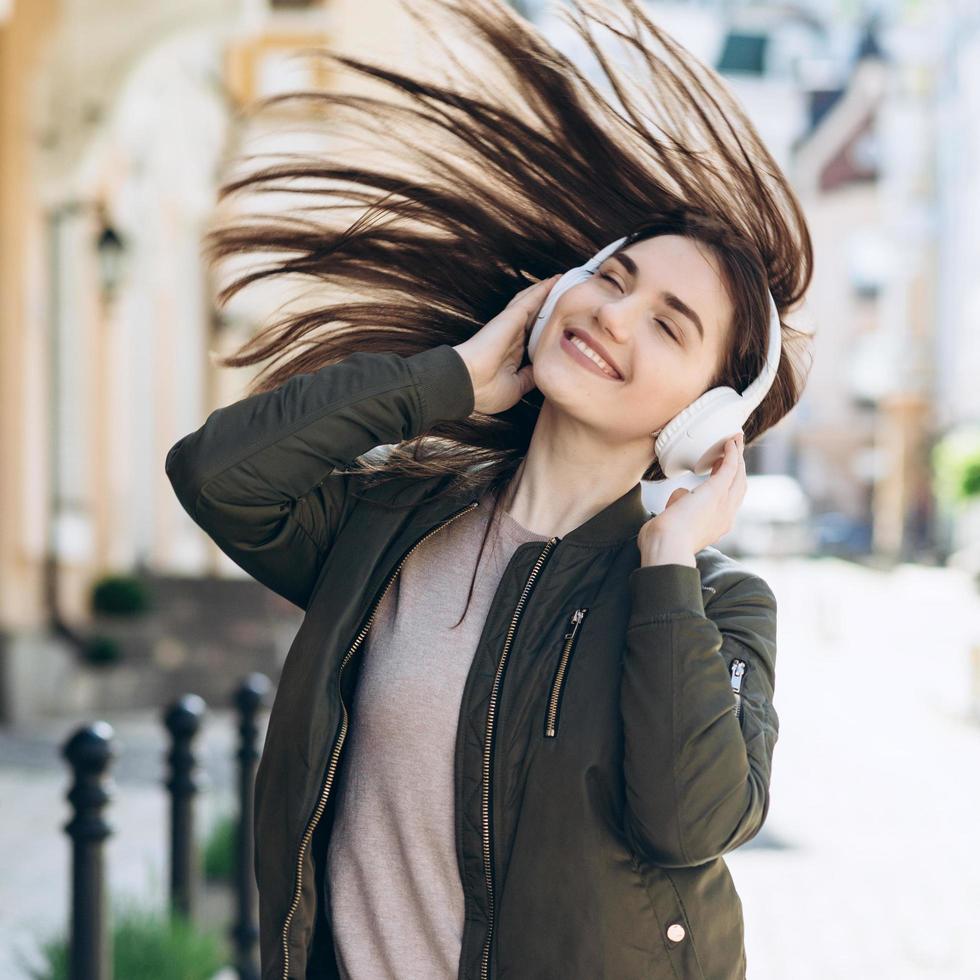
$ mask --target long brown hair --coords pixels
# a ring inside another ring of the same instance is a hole
[[[251,385],[250,394],[274,389],[292,376],[341,360],[355,350],[409,355],[442,344],[460,344],[500,311],[520,288],[581,263],[621,234],[637,240],[671,232],[697,238],[717,256],[735,310],[728,351],[712,383],[743,390],[765,364],[769,288],[782,315],[802,299],[812,276],[812,245],[802,210],[785,177],[721,78],[653,23],[635,0],[620,0],[621,12],[593,0],[573,0],[561,13],[592,52],[611,91],[611,100],[503,0],[398,0],[441,49],[432,64],[452,63],[454,75],[435,82],[327,49],[311,52],[394,91],[394,98],[337,91],[297,92],[265,99],[251,111],[297,106],[342,133],[349,130],[385,154],[385,166],[360,165],[350,152],[289,157],[223,182],[221,200],[248,191],[314,194],[314,206],[296,214],[240,218],[209,230],[204,241],[210,263],[241,253],[273,253],[273,259],[240,275],[218,293],[220,306],[251,282],[292,275],[361,292],[365,298],[319,305],[285,315],[217,364],[238,367],[276,359]],[[447,421],[382,455],[354,462],[366,483],[402,478],[447,477],[445,492],[467,486],[491,490],[496,505],[527,451],[543,396],[534,388],[517,405],[497,415]],[[781,363],[771,389],[744,426],[746,446],[778,421],[798,402],[806,376],[799,362],[810,336],[783,323]],[[613,34],[636,64],[628,73],[610,62],[594,33],[594,24]],[[332,211],[360,208],[354,222],[331,220]],[[642,478],[663,479],[656,458]],[[425,14],[432,7],[442,26]]]

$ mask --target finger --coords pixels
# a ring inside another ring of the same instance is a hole
[[[722,453],[716,459],[712,466],[712,470],[710,476],[714,477],[731,466],[732,458],[732,442],[729,438],[724,444],[722,448]]]
[[[549,288],[557,280],[558,275],[550,279],[541,281],[523,289],[514,294],[507,304],[505,308],[518,307],[525,306],[529,304],[538,305],[542,305],[544,300],[541,294],[546,286]]]
[[[726,465],[731,472],[733,479],[737,473],[741,464],[742,457],[738,443],[737,437],[730,440]]]
[[[520,386],[520,398],[522,398],[532,390],[535,386],[535,382],[533,374],[533,365],[529,364],[518,371],[516,376]]]
[[[513,294],[508,302],[508,306],[512,305],[518,302],[521,298],[538,285],[538,283],[533,283],[530,285],[522,288]]]
[[[747,488],[747,477],[744,469],[740,469],[732,483],[731,489],[730,493],[740,501],[745,495]]]
[[[734,444],[734,440],[729,439],[725,444],[722,457],[716,463],[717,469],[712,472],[710,480],[726,491],[730,490],[732,482],[738,467],[738,453]]]
[[[731,449],[731,461],[730,465],[731,471],[731,479],[728,485],[728,492],[730,495],[738,492],[738,488],[741,481],[745,480],[745,471],[744,458],[736,440]]]
[[[549,278],[542,280],[528,288],[520,292],[517,297],[520,301],[528,303],[540,303],[541,299],[540,294],[548,289],[556,282],[561,275],[557,274]]]
[[[519,305],[523,307],[525,312],[524,333],[529,333],[533,326],[537,315],[546,303],[547,293],[560,276],[554,276],[549,280],[545,280],[539,284],[549,288],[538,292],[530,292],[528,296],[519,301]]]

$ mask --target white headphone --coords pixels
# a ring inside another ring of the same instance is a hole
[[[728,386],[719,386],[708,390],[664,426],[655,442],[655,453],[666,478],[682,478],[691,473],[698,476],[709,475],[712,465],[723,452],[726,441],[739,434],[751,413],[762,401],[775,379],[781,353],[781,329],[777,307],[770,291],[769,336],[766,363],[760,375],[741,393]],[[531,330],[528,341],[528,356],[532,360],[542,332],[560,296],[573,286],[590,278],[604,261],[628,241],[627,235],[603,248],[584,264],[566,271],[550,290]]]

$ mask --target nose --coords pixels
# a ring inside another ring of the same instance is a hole
[[[627,296],[623,298],[610,300],[597,305],[595,316],[600,329],[618,344],[624,344],[629,336],[629,321],[638,314],[631,309]]]

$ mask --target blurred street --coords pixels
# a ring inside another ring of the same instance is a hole
[[[947,569],[902,564],[888,574],[828,559],[817,563],[753,564],[773,586],[779,602],[780,635],[775,699],[782,727],[775,750],[770,814],[762,834],[727,859],[745,906],[748,977],[753,980],[907,980],[926,977],[959,980],[980,976],[980,943],[975,920],[980,901],[980,859],[976,831],[980,800],[980,724],[969,721],[969,648],[980,642],[980,609],[970,581]]]
[[[969,647],[980,642],[980,608],[969,580],[950,569],[907,565],[886,573],[832,559],[745,562],[770,582],[778,598],[780,631],[775,705],[780,717],[780,736],[775,750],[771,810],[762,834],[727,859],[744,905],[749,980],[973,980],[980,975],[980,939],[975,923],[980,900],[980,858],[976,831],[980,809],[980,724],[970,721]],[[0,731],[0,943],[0,978],[26,980],[13,949],[29,956],[33,936],[61,927],[67,918],[68,850],[65,836],[67,773],[57,749],[74,724],[60,721]],[[165,847],[166,803],[157,786],[163,773],[161,731],[156,715],[132,713],[109,719],[124,745],[114,769],[118,789],[109,816],[117,832],[107,845],[113,891],[161,897],[166,879]],[[209,713],[201,759],[214,784],[201,800],[202,825],[232,787],[233,720],[227,711]]]

